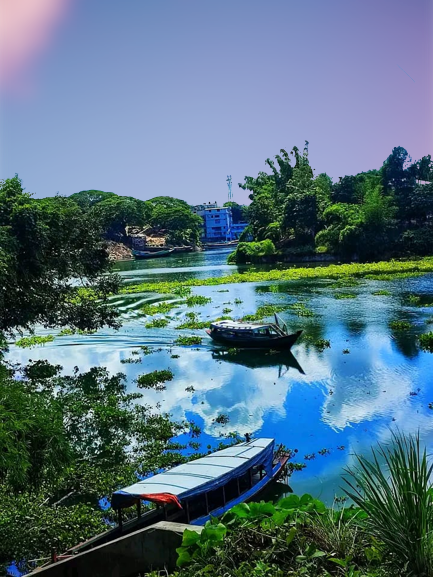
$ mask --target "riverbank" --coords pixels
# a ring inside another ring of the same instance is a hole
[[[395,260],[370,263],[332,264],[327,266],[291,268],[284,270],[258,271],[251,271],[219,277],[189,279],[184,281],[158,282],[148,282],[128,285],[120,291],[124,294],[131,294],[144,292],[169,293],[181,286],[202,286],[256,282],[285,281],[306,279],[323,278],[335,279],[352,277],[359,278],[371,278],[381,280],[387,280],[394,278],[419,275],[433,272],[433,257],[426,257],[421,259],[399,261]]]

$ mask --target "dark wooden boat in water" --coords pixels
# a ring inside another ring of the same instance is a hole
[[[145,259],[164,257],[168,256],[174,252],[174,248],[170,249],[157,251],[148,251],[132,250],[132,254],[136,260]]]
[[[175,467],[167,471],[145,479],[112,494],[111,505],[118,513],[119,525],[69,550],[61,557],[73,556],[89,550],[164,520],[197,525],[204,525],[211,517],[219,517],[235,505],[253,499],[272,483],[280,478],[286,472],[286,465],[291,455],[280,447],[276,450],[274,438],[261,438],[249,440]],[[122,510],[135,505],[137,513],[134,519],[124,522],[122,516]],[[140,508],[143,501],[155,503],[157,507],[143,513]]]
[[[288,334],[286,323],[281,323],[277,315],[275,315],[275,323],[253,323],[238,321],[224,320],[211,323],[210,328],[206,330],[207,334],[216,342],[234,348],[251,348],[272,349],[276,350],[283,349],[290,349],[297,340],[303,331],[300,330],[292,334]]]

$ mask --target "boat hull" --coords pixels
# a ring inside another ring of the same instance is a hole
[[[264,337],[245,338],[227,335],[225,335],[221,332],[206,330],[207,334],[216,342],[233,348],[243,348],[266,349],[280,350],[281,349],[290,349],[298,339],[302,332],[302,330],[287,336],[270,338]]]
[[[159,251],[155,252],[135,251],[133,251],[133,255],[136,260],[140,260],[165,257],[170,255],[173,253],[174,249],[170,249],[170,250]]]

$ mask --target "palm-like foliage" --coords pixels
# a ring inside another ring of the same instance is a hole
[[[406,436],[393,433],[392,446],[379,445],[379,449],[373,451],[372,460],[356,454],[357,466],[347,469],[352,479],[344,479],[349,488],[345,489],[348,496],[368,514],[367,522],[373,536],[381,542],[390,559],[399,567],[399,574],[425,577],[433,575],[433,493],[430,480],[433,466],[428,463],[426,451],[421,449],[419,436]]]

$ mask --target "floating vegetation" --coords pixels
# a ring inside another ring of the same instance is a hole
[[[229,292],[229,289],[220,289],[222,290],[218,290],[216,291],[220,293]]]
[[[141,363],[141,358],[128,357],[130,358],[125,358],[120,360],[121,363],[124,364],[136,364]]]
[[[178,345],[187,346],[200,345],[202,342],[202,338],[197,336],[185,336],[179,335],[174,344]]]
[[[329,455],[331,453],[330,449],[326,448],[324,448],[318,451],[318,453],[319,455],[324,456]]]
[[[224,313],[222,314],[230,314],[228,313],[232,312],[233,309],[229,308],[225,307],[227,308],[224,308],[222,312]]]
[[[382,290],[379,290],[372,292],[372,295],[377,296],[390,296],[393,294],[389,291],[384,289],[380,289]]]
[[[145,325],[146,328],[164,328],[169,324],[169,320],[165,318],[160,318],[158,319],[154,319],[147,323]]]
[[[234,304],[238,305],[243,303],[243,301],[241,299],[237,298],[234,299]]]
[[[74,335],[76,334],[76,331],[73,329],[69,328],[65,328],[60,331],[57,336],[61,336]]]
[[[350,287],[358,286],[361,282],[357,279],[352,277],[348,277],[346,278],[342,278],[333,283],[329,285],[329,288],[334,289]]]
[[[236,348],[230,348],[227,350],[227,354],[230,355],[235,355],[239,353],[240,349]]]
[[[189,329],[191,330],[208,328],[211,322],[216,322],[222,320],[234,320],[229,316],[223,316],[219,317],[213,321],[200,321],[198,313],[185,313],[188,320],[181,324],[176,327],[176,329]]]
[[[304,460],[310,461],[308,460],[314,460],[316,457],[315,453],[310,453],[312,454],[308,454],[304,456]]]
[[[191,385],[185,388],[186,393],[187,392],[191,392],[191,393],[195,392],[195,388]]]
[[[140,388],[153,389],[160,391],[166,388],[162,383],[173,380],[174,375],[171,370],[167,369],[165,370],[156,370],[152,372],[146,374],[140,375],[137,379],[137,384]]]
[[[229,418],[228,415],[220,413],[214,420],[214,422],[218,424],[222,424],[223,425],[228,423],[229,422]]]
[[[316,348],[321,352],[323,352],[325,348],[330,348],[331,346],[330,341],[326,339],[319,339],[313,343]]]
[[[408,294],[407,301],[408,303],[413,306],[419,306],[421,301],[421,297],[417,295],[411,294],[409,296]]]
[[[98,331],[95,329],[78,329],[77,332],[80,335],[91,335],[96,333]]]
[[[191,287],[182,285],[180,285],[172,288],[170,292],[175,295],[181,297],[186,297],[190,295],[192,291]]]
[[[300,317],[312,317],[316,316],[314,312],[305,305],[306,304],[301,302],[297,302],[289,305],[288,308],[295,314]]]
[[[389,325],[392,330],[406,330],[411,329],[413,325],[409,322],[400,320],[390,321]]]
[[[336,293],[334,296],[335,299],[352,299],[356,298],[357,295],[353,293]]]
[[[54,335],[40,336],[34,335],[30,337],[24,337],[15,342],[15,345],[21,348],[30,348],[50,342],[54,341]]]
[[[348,277],[377,279],[382,280],[393,280],[399,278],[407,278],[433,272],[433,257],[427,257],[417,260],[395,260],[370,263],[331,264],[325,267],[319,266],[315,267],[295,268],[281,270],[275,269],[268,271],[250,271],[221,277],[205,278],[196,278],[181,282],[177,281],[163,282],[149,282],[126,286],[122,288],[121,293],[128,294],[142,292],[154,292],[168,294],[175,288],[179,286],[210,286],[226,284],[253,282],[288,281],[294,280],[326,278],[333,279],[347,279]]]
[[[154,352],[149,346],[145,345],[139,347],[143,355],[148,355],[153,353]]]
[[[419,336],[419,340],[421,348],[426,351],[433,352],[433,332],[429,332]]]
[[[249,315],[245,315],[243,318],[244,321],[260,321],[267,317],[269,317],[276,313],[281,312],[290,308],[286,305],[274,305],[269,304],[265,305],[259,306],[255,314]]]
[[[346,348],[347,349],[343,349],[343,354],[350,354],[350,350]]]
[[[180,355],[176,354],[172,354],[170,358],[175,359],[180,358]]]
[[[145,304],[142,308],[141,306],[141,311],[143,314],[152,316],[156,314],[165,314],[169,312],[174,308],[179,307],[179,302],[161,302],[157,304]]]
[[[345,450],[345,446],[343,445],[339,446],[338,445],[337,450],[343,451],[341,450]]]
[[[211,302],[212,299],[209,297],[207,297],[199,295],[194,295],[192,296],[191,296],[186,299],[186,303],[188,307],[201,306]]]

